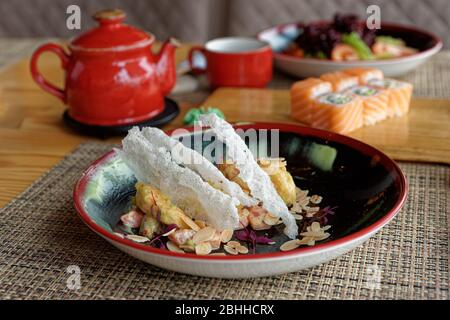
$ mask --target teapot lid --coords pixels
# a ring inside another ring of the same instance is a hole
[[[99,26],[84,33],[72,41],[69,46],[73,49],[84,51],[84,50],[91,51],[121,51],[149,45],[153,42],[154,36],[136,28],[123,23],[125,16],[125,12],[119,9],[111,9],[98,12],[92,17],[99,22]]]

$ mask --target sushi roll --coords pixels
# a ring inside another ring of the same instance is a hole
[[[332,88],[334,92],[340,92],[345,90],[353,86],[359,85],[359,81],[357,76],[353,76],[343,72],[334,72],[332,73],[328,73],[321,76],[320,79],[324,81],[329,82],[332,84]]]
[[[363,126],[363,112],[362,99],[356,95],[344,93],[329,93],[318,97],[313,105],[311,116],[311,126],[314,127],[340,133],[345,133],[350,132]]]
[[[386,90],[369,86],[363,85],[359,85],[351,88],[345,91],[345,93],[355,95],[361,98],[363,107],[363,113],[364,125],[371,125],[386,118],[387,116],[387,112],[389,96],[389,92]]]
[[[368,84],[369,81],[374,80],[381,80],[385,77],[384,76],[381,70],[373,68],[366,68],[360,67],[362,68],[354,68],[343,70],[343,72],[352,76],[354,76],[358,77],[359,83],[359,84],[364,85]]]
[[[311,109],[312,105],[317,97],[324,94],[332,92],[332,87],[331,83],[323,81],[317,78],[308,78],[308,79],[296,82],[292,85],[291,90],[291,116],[295,119],[306,124],[309,124],[312,110]]]
[[[389,98],[388,102],[387,115],[389,117],[401,116],[405,114],[409,111],[409,107],[412,95],[413,88],[412,84],[404,82],[390,79],[377,80],[375,79],[368,82],[369,85],[380,89],[384,89],[388,91]]]

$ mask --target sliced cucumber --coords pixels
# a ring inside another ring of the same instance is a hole
[[[327,145],[320,144],[316,143],[312,143],[308,151],[308,157],[311,163],[318,168],[323,171],[331,171],[335,160],[337,155],[337,150],[334,148]]]

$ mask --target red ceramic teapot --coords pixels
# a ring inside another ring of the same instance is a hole
[[[173,39],[166,41],[158,54],[153,55],[151,49],[155,37],[123,23],[126,14],[120,10],[107,10],[98,13],[93,17],[99,22],[99,26],[81,35],[70,43],[68,53],[59,45],[52,43],[45,44],[37,49],[32,56],[30,66],[32,76],[41,88],[61,99],[68,107],[69,116],[84,124],[108,126],[137,123],[152,118],[164,110],[164,96],[168,94],[175,84],[176,76],[174,53],[178,43]],[[65,71],[65,85],[63,89],[58,88],[44,79],[37,67],[37,61],[40,55],[46,51],[54,52],[61,60],[62,67]]]

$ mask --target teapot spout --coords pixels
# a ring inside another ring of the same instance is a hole
[[[179,42],[175,38],[171,38],[165,42],[159,52],[156,56],[156,67],[158,75],[162,93],[165,95],[169,94],[174,86],[176,81],[176,77],[175,54],[175,49],[180,46]]]

